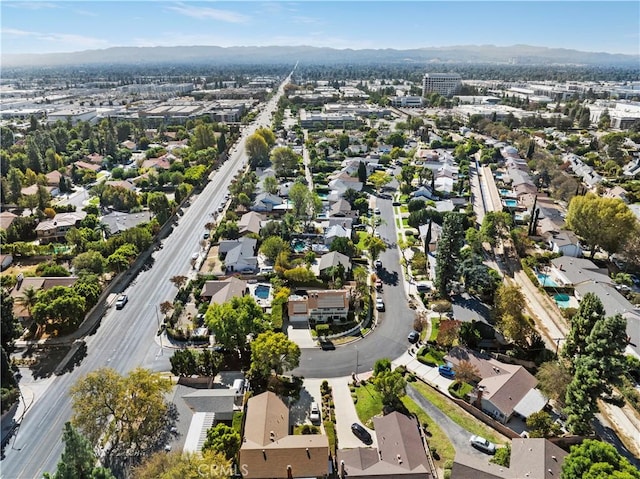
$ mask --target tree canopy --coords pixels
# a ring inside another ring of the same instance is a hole
[[[268,331],[258,335],[251,343],[251,371],[259,376],[266,377],[270,375],[273,371],[277,374],[281,374],[286,370],[293,370],[299,365],[300,349],[297,344],[289,340],[284,333],[278,332]]]
[[[246,349],[248,341],[249,334],[257,334],[264,331],[266,325],[262,309],[249,294],[242,297],[236,297],[222,304],[210,305],[205,315],[205,321],[207,325],[214,334],[217,343],[229,349],[242,351]]]
[[[598,440],[586,439],[578,446],[573,446],[562,464],[561,479],[640,479],[640,471],[628,462],[626,458],[622,457],[612,445]]]

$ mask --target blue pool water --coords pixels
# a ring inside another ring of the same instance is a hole
[[[501,196],[510,196],[512,194],[511,190],[501,189],[500,188],[499,192]]]
[[[503,200],[503,203],[508,207],[517,207],[517,200],[509,199],[505,199],[507,200]]]
[[[299,253],[305,251],[306,247],[304,241],[298,240],[296,240],[292,245],[294,252]]]
[[[536,273],[538,280],[543,287],[558,287],[559,285],[552,279],[547,275],[542,273]]]
[[[270,286],[260,284],[256,286],[254,295],[259,298],[264,300],[268,299],[270,291]]]
[[[554,299],[559,308],[566,309],[570,307],[570,299],[568,295],[566,294],[555,294]]]

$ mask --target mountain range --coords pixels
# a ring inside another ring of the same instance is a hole
[[[210,46],[138,47],[115,47],[98,50],[89,50],[67,53],[25,54],[1,54],[2,65],[6,67],[31,66],[61,66],[111,64],[115,65],[176,64],[261,64],[271,63],[286,64],[298,61],[302,64],[329,64],[416,63],[426,64],[449,63],[543,65],[624,66],[633,68],[640,66],[640,55],[615,54],[600,52],[588,52],[558,48],[552,48],[523,45],[504,46],[484,45],[463,45],[443,47],[429,47],[403,50],[393,49],[339,49],[305,46],[224,47]]]

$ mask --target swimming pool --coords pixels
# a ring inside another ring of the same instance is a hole
[[[265,300],[269,298],[270,290],[270,286],[268,285],[258,284],[255,289],[254,294],[257,298]]]
[[[500,195],[505,197],[512,196],[514,193],[510,190],[504,189],[500,189],[499,192]]]
[[[559,287],[559,285],[552,279],[547,275],[542,273],[536,273],[536,278],[537,276],[538,280],[543,287]]]
[[[306,245],[304,241],[300,240],[295,240],[292,245],[292,250],[293,248],[294,252],[299,253],[304,252],[306,249]]]
[[[565,294],[555,294],[554,299],[559,308],[566,309],[570,307],[570,299],[569,295]]]
[[[518,202],[516,201],[518,200],[508,199],[504,199],[503,202],[505,206],[513,208],[517,207]]]

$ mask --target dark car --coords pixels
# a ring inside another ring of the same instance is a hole
[[[420,334],[416,331],[411,331],[408,336],[408,340],[411,344],[415,344],[419,339],[420,338]]]
[[[354,435],[357,437],[363,442],[368,445],[372,444],[372,438],[370,434],[364,427],[357,423],[353,423],[351,426],[351,429]]]
[[[334,343],[330,341],[322,341],[320,344],[322,350],[335,350],[336,348]]]
[[[450,365],[442,365],[438,367],[438,371],[440,375],[446,378],[451,379],[455,378],[455,373]]]

